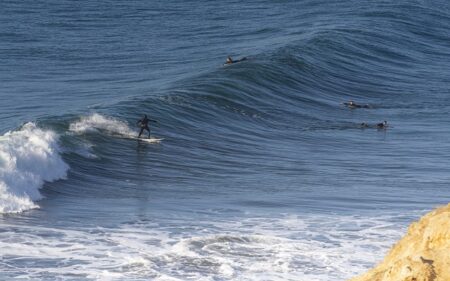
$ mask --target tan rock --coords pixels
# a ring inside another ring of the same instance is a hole
[[[448,205],[437,209],[425,215],[417,222],[411,224],[406,235],[400,241],[395,244],[382,262],[378,265],[361,276],[353,278],[349,281],[450,281],[450,203]]]

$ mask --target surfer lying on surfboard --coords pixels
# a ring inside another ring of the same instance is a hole
[[[149,122],[153,122],[157,123],[157,121],[149,119],[147,116],[148,115],[144,115],[142,119],[140,119],[137,123],[139,127],[140,125],[140,131],[138,137],[139,139],[144,130],[147,130],[148,132],[148,138],[150,138],[150,130],[149,125],[148,127]]]
[[[375,125],[369,125],[369,124],[364,122],[360,124],[360,128],[365,128],[376,127],[378,129],[387,129],[389,126],[387,122],[388,121],[384,121],[380,123],[378,123]]]
[[[361,105],[357,104],[354,102],[350,100],[350,101],[346,103],[342,103],[346,106],[350,108],[370,108],[370,106],[366,104],[367,105]]]
[[[223,65],[227,65],[243,61],[247,60],[247,58],[245,57],[238,60],[234,60],[230,57],[232,56],[228,56],[226,60],[226,63]]]

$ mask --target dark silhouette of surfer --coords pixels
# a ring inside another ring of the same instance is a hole
[[[364,122],[360,124],[360,128],[369,128],[370,126],[370,125]]]
[[[350,108],[370,108],[370,106],[366,104],[367,105],[361,105],[357,104],[354,102],[350,100],[349,102],[343,103],[345,105]]]
[[[246,59],[248,58],[244,57],[238,60],[234,60],[230,57],[232,56],[228,56],[226,60],[225,66],[226,65],[228,65],[243,61],[248,60]]]
[[[377,126],[378,129],[386,129],[388,126],[387,121],[383,121],[382,123],[378,123]]]
[[[140,125],[140,131],[138,137],[139,139],[144,130],[147,130],[148,132],[148,138],[150,138],[150,133],[149,122],[153,122],[157,123],[157,121],[149,119],[147,116],[148,115],[144,115],[142,119],[140,119],[137,123],[139,127]]]
[[[383,122],[375,124],[376,125],[371,125],[367,123],[364,122],[359,125],[361,129],[362,128],[372,128],[383,129],[387,129],[389,126],[387,122],[388,121],[383,121]]]

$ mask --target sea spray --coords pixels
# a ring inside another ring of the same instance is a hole
[[[136,136],[136,132],[131,129],[125,122],[115,119],[111,117],[104,116],[97,113],[87,116],[82,117],[77,121],[69,125],[69,130],[76,133],[81,134],[88,132],[93,132],[101,130],[101,131],[105,131],[110,134],[125,136]]]
[[[35,124],[30,122],[24,125],[20,130],[8,132],[0,138],[0,213],[15,213],[38,207],[34,201],[44,198],[38,190],[43,187],[44,182],[49,182],[64,178],[66,177],[69,166],[63,160],[60,155],[61,151],[58,142],[58,135],[52,131],[39,129]]]

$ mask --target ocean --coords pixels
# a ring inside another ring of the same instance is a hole
[[[429,210],[450,201],[450,113],[450,5],[447,1],[265,0],[235,1],[53,0],[25,1],[1,0],[0,7],[0,280],[275,280],[330,281],[345,280],[374,266],[406,230],[407,226]],[[151,144],[131,139],[139,132],[136,122],[145,114],[158,123],[150,123],[152,136],[165,139]],[[370,108],[349,108],[342,104],[351,100]],[[227,56],[246,61],[223,66]],[[386,120],[388,129],[377,129],[375,125]]]

